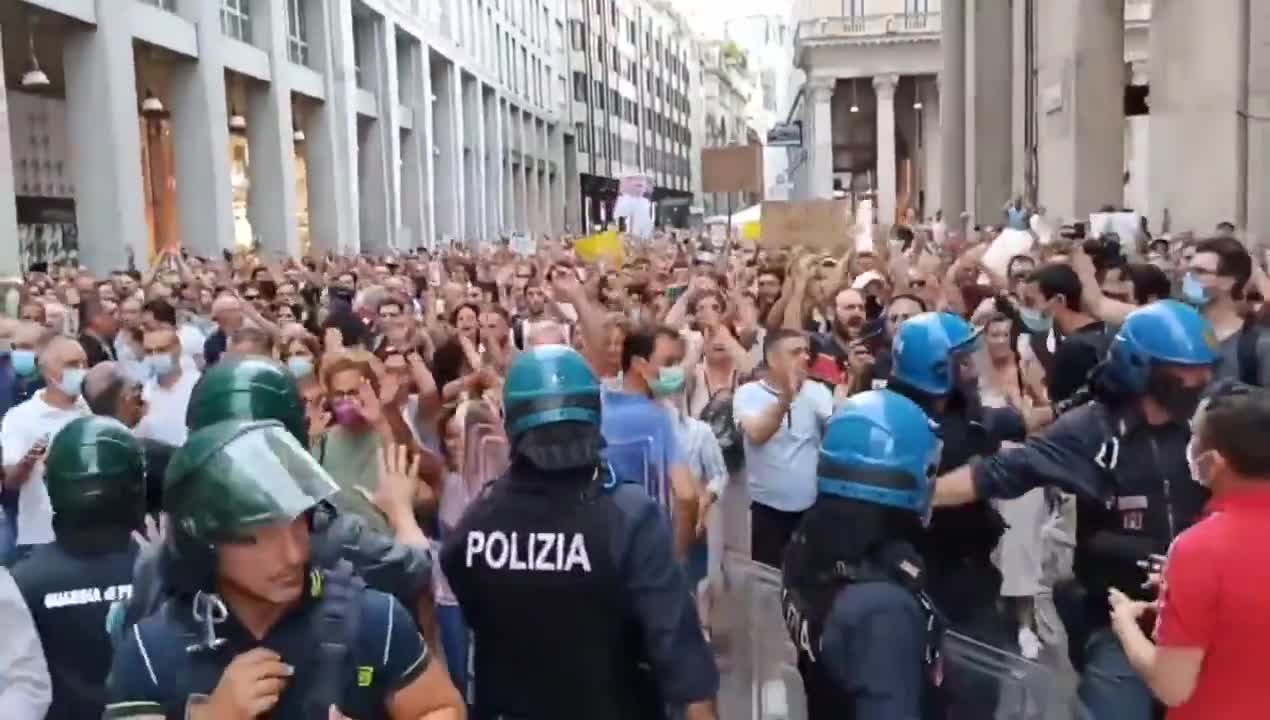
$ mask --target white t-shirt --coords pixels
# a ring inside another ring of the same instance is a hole
[[[187,437],[186,413],[192,391],[201,374],[194,370],[183,367],[180,379],[170,388],[164,388],[154,379],[147,381],[143,388],[143,398],[147,404],[147,411],[135,431],[138,438],[148,438],[175,446],[183,445]]]
[[[53,407],[44,401],[45,390],[40,390],[28,400],[10,409],[0,422],[0,450],[5,465],[11,466],[19,462],[36,443],[47,436],[49,440],[68,423],[76,418],[91,414],[82,398],[77,399],[75,406],[68,410]],[[55,538],[52,525],[52,509],[44,479],[45,466],[42,460],[35,465],[27,482],[21,488],[18,502],[17,545],[31,545],[52,542]]]

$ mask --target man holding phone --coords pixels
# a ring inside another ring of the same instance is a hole
[[[23,556],[23,547],[53,542],[52,509],[44,483],[43,459],[51,438],[71,420],[91,414],[81,397],[81,387],[88,363],[82,345],[70,338],[59,335],[46,344],[39,352],[37,364],[46,386],[26,401],[11,409],[0,423],[0,449],[5,465],[4,487],[7,492],[18,492],[17,535],[18,557]]]

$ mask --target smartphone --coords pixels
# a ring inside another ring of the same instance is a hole
[[[677,300],[685,291],[688,287],[685,285],[675,285],[667,288],[666,287],[665,294],[668,299],[673,302]]]

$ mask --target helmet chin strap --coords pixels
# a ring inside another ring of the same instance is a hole
[[[214,650],[224,645],[227,641],[216,636],[215,625],[224,622],[228,616],[228,610],[222,599],[217,594],[198,591],[194,597],[192,607],[192,615],[196,623],[201,623],[204,634],[203,641],[191,644],[186,647],[188,654],[204,650]]]

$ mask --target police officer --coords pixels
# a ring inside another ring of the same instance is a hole
[[[799,665],[807,695],[809,720],[916,720],[932,715],[942,624],[925,592],[923,561],[916,547],[929,516],[933,476],[941,448],[932,423],[919,406],[902,395],[882,389],[853,395],[828,422],[818,461],[818,499],[805,515],[785,552],[782,603],[786,624],[799,653]]]
[[[1173,538],[1197,519],[1208,492],[1190,479],[1185,450],[1190,438],[1189,422],[1213,374],[1216,342],[1211,327],[1191,306],[1164,299],[1130,312],[1113,340],[1106,361],[1091,375],[1093,400],[1067,412],[1041,434],[937,479],[936,504],[954,504],[991,498],[1014,498],[1038,486],[1057,486],[1077,495],[1076,577],[1083,589],[1083,600],[1063,615],[1077,668],[1083,667],[1080,697],[1096,719],[1143,720],[1152,717],[1152,695],[1129,666],[1108,625],[1107,589],[1113,586],[1146,600],[1144,560],[1166,551]]]
[[[473,503],[442,549],[441,564],[475,637],[474,716],[477,720],[650,720],[666,717],[666,707],[684,707],[689,720],[712,718],[719,679],[713,656],[706,645],[685,580],[672,554],[670,530],[664,513],[640,485],[615,482],[602,455],[600,383],[581,355],[566,346],[540,346],[520,354],[510,366],[504,390],[505,419],[512,457],[510,470]]]
[[[340,558],[350,561],[369,586],[391,594],[416,613],[421,598],[431,589],[431,558],[422,542],[410,542],[411,528],[406,528],[397,534],[403,543],[373,531],[359,517],[339,513],[327,502],[315,512],[312,538],[314,555],[320,565],[330,565]],[[278,420],[303,446],[308,440],[303,402],[293,376],[278,363],[261,359],[227,359],[206,370],[193,390],[187,411],[187,426],[192,431],[230,419]],[[134,600],[129,604],[126,623],[130,625],[158,608],[167,593],[154,554],[145,554],[137,567]],[[173,552],[175,548],[163,544],[159,552]],[[422,535],[416,525],[413,529],[416,538]]]
[[[282,720],[332,717],[332,708],[354,720],[462,718],[460,700],[441,664],[434,663],[406,608],[390,596],[364,587],[345,561],[329,569],[311,563],[310,532],[314,510],[337,489],[335,483],[280,422],[229,420],[192,433],[169,465],[163,496],[171,524],[164,543],[179,550],[164,556],[164,573],[176,593],[160,610],[131,628],[116,651],[108,685],[108,718],[154,716],[214,720],[248,719],[265,715]],[[395,466],[381,475],[381,482],[400,483]]]
[[[46,717],[52,720],[100,717],[105,704],[105,677],[110,665],[111,645],[104,621],[112,605],[130,597],[132,571],[137,551],[129,534],[142,526],[145,509],[145,466],[142,448],[128,429],[116,420],[98,417],[76,418],[52,438],[46,462],[46,484],[53,511],[55,542],[38,546],[13,568],[13,576],[33,616],[40,635],[53,684],[53,700]]]
[[[984,357],[979,332],[962,318],[948,312],[926,312],[900,323],[892,344],[893,365],[886,389],[902,394],[917,403],[936,422],[944,450],[940,460],[940,473],[963,465],[973,456],[993,453],[1003,436],[1020,439],[1026,432],[1020,417],[1012,408],[984,408],[978,399],[977,374]],[[987,501],[981,501],[963,507],[936,509],[927,532],[916,544],[927,568],[926,587],[951,627],[993,647],[1004,648],[1012,646],[1012,624],[998,606],[1002,577],[991,557],[1006,527],[1000,515]],[[991,717],[997,704],[998,690],[992,679],[950,666],[943,696],[950,717]]]

